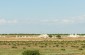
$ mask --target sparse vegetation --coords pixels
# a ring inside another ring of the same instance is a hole
[[[33,52],[36,53],[33,51],[38,50],[40,51],[38,52],[42,55],[85,55],[85,42],[84,38],[80,39],[79,37],[77,41],[76,39],[78,38],[72,39],[74,38],[70,39],[72,38],[69,39],[69,38],[66,39],[62,37],[62,40],[61,37],[63,35],[57,34],[58,35],[54,34],[49,34],[51,35],[50,38],[46,38],[45,40],[45,38],[41,38],[39,39],[35,38],[31,39],[32,38],[29,39],[25,38],[27,39],[23,38],[20,39],[22,39],[21,41],[18,37],[17,41],[15,37],[15,41],[0,41],[0,47],[1,51],[0,49],[0,55],[21,55],[22,53],[23,51],[23,53],[27,51],[27,50],[31,52],[31,50],[33,50],[32,54]],[[58,37],[56,38],[51,38],[54,36]],[[6,38],[0,38],[0,40],[4,39]],[[7,34],[6,34],[6,36],[11,36]],[[11,40],[13,39],[9,38],[7,39]],[[33,36],[35,36],[34,34]],[[27,41],[28,40],[30,41]]]
[[[40,54],[38,50],[27,50],[23,52],[22,55],[40,55]]]

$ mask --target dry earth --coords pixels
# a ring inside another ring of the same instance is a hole
[[[18,38],[12,37],[8,38],[8,37],[3,38],[5,37],[0,37],[0,41],[70,41],[81,40],[81,41],[85,40],[85,37],[72,38],[70,37],[64,37],[60,39],[56,38]]]

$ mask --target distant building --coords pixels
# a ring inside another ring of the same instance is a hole
[[[85,36],[85,35],[83,36],[84,38]]]
[[[45,34],[42,34],[37,37],[41,38],[49,38],[49,35]]]
[[[0,37],[4,37],[5,38],[7,36],[1,36],[0,34]]]
[[[71,34],[67,37],[79,37],[79,35],[75,34]]]

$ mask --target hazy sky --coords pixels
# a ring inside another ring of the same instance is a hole
[[[0,33],[85,33],[85,0],[0,0]]]

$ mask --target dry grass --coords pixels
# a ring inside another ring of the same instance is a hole
[[[6,38],[0,37],[0,41],[71,41],[80,40],[82,40],[80,41],[85,40],[85,38],[83,37],[74,38],[68,37],[64,37],[60,39],[56,38],[22,38],[10,37],[11,38],[5,37]]]

